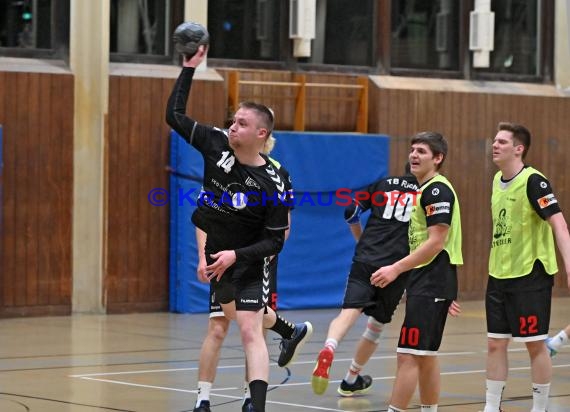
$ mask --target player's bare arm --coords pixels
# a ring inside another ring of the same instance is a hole
[[[547,218],[547,221],[550,225],[553,231],[557,246],[563,261],[567,277],[567,284],[570,289],[570,236],[566,220],[561,212],[559,212]]]
[[[419,265],[430,260],[443,250],[449,229],[448,224],[438,224],[428,227],[428,239],[420,246],[406,257],[389,266],[382,267],[372,274],[371,279],[372,284],[381,288],[385,287],[395,280],[401,273],[410,270]]]

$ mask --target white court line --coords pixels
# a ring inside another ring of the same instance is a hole
[[[129,371],[115,372],[106,372],[86,374],[69,375],[69,377],[77,378],[105,376],[128,375],[154,373],[182,372],[187,371],[193,371],[198,370],[198,367],[191,367],[187,368],[156,369],[152,370]],[[438,353],[438,357],[457,356],[462,356],[477,355],[488,351],[475,352],[477,351],[470,351],[468,352],[442,352]],[[374,356],[369,359],[372,360],[395,359],[397,355],[386,355],[382,356]],[[245,368],[244,364],[239,365],[217,366],[221,370],[226,369]],[[314,359],[309,361],[297,361],[293,363],[294,365],[315,364]],[[525,346],[520,348],[509,348],[507,352],[519,352],[526,351]],[[351,362],[353,358],[335,358],[335,362]],[[277,366],[277,363],[270,363],[270,366]]]
[[[186,368],[134,371],[117,372],[77,375],[70,375],[70,377],[99,382],[137,387],[170,391],[184,393],[196,394],[197,390],[181,389],[152,385],[140,384],[115,380],[96,378],[96,376],[127,375],[149,373],[160,373],[169,372],[192,371],[199,369],[195,367],[193,368]],[[268,404],[281,405],[299,407],[308,410],[316,410],[334,412],[346,412],[342,409],[337,409],[321,407],[304,404],[298,404],[266,400]],[[242,397],[222,394],[217,392],[241,389],[236,387],[212,388],[211,396],[229,399],[242,399]],[[486,373],[484,369],[470,370],[447,372],[441,372],[441,376],[448,375],[461,375],[479,373]],[[307,382],[287,383],[276,385],[269,385],[270,388],[281,387],[304,386],[312,385],[310,381]],[[442,356],[474,355],[487,352],[483,351],[481,352],[448,352],[438,354]],[[373,377],[373,380],[393,380],[396,376],[380,376],[378,377]],[[509,371],[514,371],[531,370],[530,366],[509,368]],[[217,369],[243,368],[245,365],[232,365],[230,366],[221,366]],[[391,359],[396,358],[396,355],[372,357],[369,359]],[[553,365],[553,368],[565,368],[570,367],[570,363],[561,365]],[[515,352],[526,351],[526,348],[521,348],[509,349],[510,352]],[[314,360],[309,362],[296,362],[293,364],[301,364],[314,363]],[[340,383],[342,380],[330,380],[329,383]],[[335,361],[352,361],[352,359],[338,359]],[[273,363],[270,365],[277,365]]]
[[[441,375],[461,375],[477,373],[486,373],[486,370],[480,369],[482,370],[471,370],[461,371],[445,372],[441,372]],[[301,386],[310,385],[310,382],[300,382],[296,383],[287,383],[276,385],[268,385],[271,387]],[[374,377],[371,379],[378,381],[395,379],[395,376],[383,376],[379,377]],[[530,370],[530,366],[526,367],[509,368],[509,372],[510,371]],[[553,368],[563,368],[570,367],[570,364],[563,365],[553,365]],[[334,380],[330,379],[328,383],[340,383],[343,379]]]
[[[198,370],[198,367],[191,367],[187,368],[158,369],[150,370],[131,371],[115,372],[108,372],[85,374],[69,375],[69,377],[77,378],[88,377],[124,375],[155,373],[180,372],[187,371],[193,371]],[[478,353],[476,352],[451,352],[447,353],[440,353],[440,356],[474,355]],[[371,357],[370,360],[395,359],[397,355],[389,355],[385,356],[379,356]],[[225,369],[244,368],[245,364],[238,365],[218,366],[218,369]],[[308,364],[314,364],[314,360],[309,361],[299,361],[292,363],[297,365]],[[335,362],[348,362],[352,361],[352,358],[340,358],[335,360]],[[277,366],[277,363],[270,363],[270,366]]]
[[[198,367],[190,367],[188,368],[180,368],[162,369],[144,370],[134,371],[112,372],[105,372],[99,373],[85,374],[69,375],[69,377],[77,378],[90,377],[104,376],[125,375],[155,373],[181,372],[186,371],[194,371],[198,370]],[[245,368],[245,363],[240,365],[236,365],[218,366],[217,369],[226,369]],[[270,366],[277,366],[277,363],[270,363]],[[294,362],[294,364],[301,364],[298,362]]]
[[[152,389],[156,389],[177,392],[197,394],[197,390],[191,390],[149,385],[131,383],[113,380],[103,379],[88,377],[81,377],[81,379],[86,380],[108,383]],[[303,404],[290,403],[266,400],[267,404],[281,405],[297,407],[303,408],[305,410],[311,409],[312,410],[328,411],[333,412],[346,412],[345,410],[314,406]],[[239,400],[243,399],[243,396],[236,396],[219,394],[214,392],[231,389],[236,390],[239,388],[222,388],[211,391],[210,395],[234,400]],[[278,384],[273,386],[279,386]]]
[[[139,384],[121,381],[88,377],[84,376],[80,379],[86,380],[137,387],[170,391],[174,392],[196,394],[197,390],[180,389],[176,388],[151,385]],[[291,406],[300,407],[306,410],[317,410],[335,412],[345,412],[345,410],[321,407],[304,404],[298,404],[274,401],[266,400],[268,404]],[[238,400],[243,398],[240,396],[225,395],[217,392],[228,390],[239,390],[235,387],[228,387],[213,389],[210,394],[212,396],[229,399]],[[478,373],[485,373],[486,370],[481,369],[479,370],[473,370],[453,372],[442,372],[441,375],[460,375]],[[302,382],[298,383],[289,383],[278,385],[270,385],[271,388],[277,387],[298,386],[307,386],[311,384],[310,382]],[[391,380],[395,378],[394,376],[384,376],[380,377],[374,377],[373,380]],[[509,368],[510,371],[530,370],[530,366],[526,367]],[[563,365],[553,365],[553,368],[557,368],[570,367],[570,363]],[[330,380],[329,383],[338,383],[342,380]]]

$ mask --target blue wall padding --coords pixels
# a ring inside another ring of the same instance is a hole
[[[295,208],[292,212],[292,228],[290,237],[280,255],[278,283],[278,305],[280,309],[294,309],[340,307],[354,248],[355,242],[344,220],[344,207],[337,203],[347,203],[346,198],[336,198],[335,191],[340,188],[355,190],[361,189],[387,174],[389,166],[389,141],[388,136],[352,134],[276,132],[277,144],[271,155],[285,166],[291,174],[295,191]],[[171,167],[180,174],[171,174],[170,184],[171,202],[170,287],[170,307],[172,311],[186,313],[206,312],[208,308],[208,286],[198,282],[196,276],[197,253],[194,227],[189,218],[195,206],[185,199],[180,203],[178,195],[194,189],[194,200],[199,190],[203,168],[203,162],[200,154],[172,131],[171,150]]]

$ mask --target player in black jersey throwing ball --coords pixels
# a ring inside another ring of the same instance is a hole
[[[383,327],[391,321],[394,312],[403,295],[408,274],[402,275],[388,287],[382,288],[370,284],[370,276],[380,267],[391,264],[406,256],[409,252],[408,239],[408,224],[412,208],[415,203],[419,188],[415,177],[410,172],[408,163],[405,176],[393,176],[383,178],[372,184],[364,191],[358,193],[351,205],[345,209],[345,218],[357,243],[345,291],[341,312],[330,324],[324,347],[319,353],[311,381],[314,393],[320,395],[326,391],[329,380],[329,373],[337,346],[362,313],[369,316],[366,329],[358,345],[355,356],[345,377],[338,388],[338,392],[343,396],[367,393],[372,383],[372,378],[367,375],[360,375],[360,371],[377,347]],[[360,222],[360,215],[370,209],[370,216],[363,231]]]
[[[288,216],[289,208],[286,202],[284,181],[268,157],[259,153],[260,143],[269,137],[273,128],[273,115],[266,106],[251,102],[240,104],[227,135],[220,129],[199,124],[186,115],[186,106],[195,69],[205,58],[207,49],[201,45],[196,54],[183,60],[183,67],[168,101],[166,115],[167,123],[201,153],[204,159],[204,195],[198,200],[204,204],[192,216],[193,223],[207,234],[205,249],[208,265],[206,269],[226,316],[237,321],[247,361],[253,412],[264,412],[269,372],[269,357],[262,329],[265,313],[275,314],[268,306],[268,289],[263,286],[265,258],[278,254],[283,247],[285,231],[288,227]],[[292,356],[312,332],[311,324],[305,323],[295,326],[277,316],[275,323],[271,328],[277,332],[290,329],[292,338],[284,343],[285,352]],[[279,365],[291,361],[290,356]]]

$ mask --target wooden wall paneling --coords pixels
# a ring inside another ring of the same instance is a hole
[[[418,93],[415,91],[404,90],[396,94],[394,90],[394,104],[391,109],[391,117],[394,121],[392,125],[395,129],[394,132],[396,136],[405,137],[409,137],[414,135],[419,130],[417,126],[419,121]],[[403,107],[403,110],[398,109]]]
[[[559,137],[551,125],[556,124],[556,117],[558,113],[557,107],[563,105],[564,100],[556,97],[550,97],[544,99],[540,116],[542,121],[541,132],[538,138],[543,141],[547,148],[546,152],[547,154],[544,165],[544,172],[554,186],[553,187],[559,197],[563,194],[558,191],[556,181],[561,176],[556,176],[556,170],[563,170],[564,168],[560,169],[562,156],[559,157],[561,142]]]
[[[532,135],[531,148],[529,153],[536,152],[534,158],[535,167],[544,173],[548,173],[548,146],[544,134],[546,132],[544,119],[546,114],[544,111],[545,105],[548,98],[544,97],[539,99],[537,107],[533,107],[532,114],[530,113],[528,108],[530,101],[526,104],[525,103],[524,115],[528,116],[532,116],[532,124],[527,125]]]
[[[556,136],[556,140],[558,144],[556,148],[557,157],[557,166],[556,171],[552,173],[552,177],[556,176],[556,185],[555,189],[557,194],[561,199],[561,206],[567,222],[570,222],[570,176],[566,171],[568,167],[567,158],[566,154],[570,153],[570,131],[567,126],[558,127],[556,131],[556,125],[557,123],[554,119],[550,127],[554,136]],[[553,113],[558,113],[557,119],[565,119],[567,124],[568,116],[570,112],[570,99],[566,98],[556,98],[553,104]],[[566,278],[564,275],[564,268],[559,273],[557,281],[562,294],[566,295],[568,288]]]
[[[157,290],[157,300],[162,303],[162,309],[167,309],[169,302],[169,247],[170,243],[168,226],[169,222],[169,211],[168,207],[154,207],[153,212],[152,227],[158,229],[153,231],[153,238],[154,240],[152,252],[155,260],[155,268],[153,271],[153,289]],[[160,128],[161,132],[157,137],[159,140],[158,148],[159,158],[157,161],[160,168],[169,163],[169,147],[170,141],[169,136],[170,128],[163,119],[166,108],[166,103],[174,83],[170,80],[164,80],[160,82],[161,100],[163,104],[162,116],[157,123],[157,128]],[[165,173],[161,173],[159,177],[160,186],[169,189],[169,176]],[[219,100],[225,98],[225,94],[223,97],[217,96],[218,103],[213,108],[217,111],[219,117],[225,117],[225,105],[220,111]]]
[[[5,127],[3,204],[2,209],[2,259],[0,316],[10,316],[60,314],[70,313],[71,257],[72,138],[72,128],[73,84],[71,76],[40,73],[8,72],[0,74],[4,82],[3,105],[0,121]]]
[[[394,138],[390,138],[390,161],[389,159],[390,167],[389,171],[391,175],[402,175],[404,172],[404,167],[408,159],[408,156],[410,144],[410,138],[406,137],[396,137]]]
[[[389,109],[390,111],[389,90],[377,88],[374,84],[370,89],[375,91],[376,96],[373,102],[372,97],[370,103],[376,105],[376,108],[371,113],[374,118],[372,122],[369,122],[369,132],[375,131],[383,134],[387,134],[389,129],[388,117]],[[369,117],[370,120],[370,114]]]
[[[436,118],[442,107],[436,108],[436,92],[421,90],[415,92],[417,99],[417,123],[422,126],[412,134],[419,132],[428,131],[441,131],[441,125]]]
[[[485,143],[479,138],[481,134],[480,129],[485,126],[486,116],[486,95],[475,93],[466,93],[462,96],[462,112],[456,114],[464,123],[469,125],[465,133],[458,139],[450,143],[450,156],[446,171],[456,190],[460,201],[462,218],[464,264],[459,271],[460,279],[459,283],[460,297],[464,299],[481,298],[481,285],[486,284],[489,239],[491,226],[482,224],[485,214],[489,214],[489,193],[488,184],[480,169],[485,161]],[[460,161],[461,156],[467,159],[467,168],[461,167],[466,164]]]
[[[480,126],[486,127],[486,136],[492,141],[496,133],[498,123],[501,121],[506,121],[511,120],[513,108],[511,107],[513,98],[510,95],[498,94],[492,96],[489,100],[490,107],[491,108],[487,125],[480,125]]]
[[[5,283],[5,243],[6,239],[5,234],[4,204],[5,190],[5,174],[4,167],[0,164],[0,309],[2,306],[4,301]],[[6,106],[5,101],[7,97],[7,93],[0,93],[0,126],[5,127],[4,123],[6,116]],[[0,72],[0,90],[6,90],[6,73],[1,71]],[[3,142],[0,142],[0,150],[2,153],[2,158],[0,158],[0,163],[4,162],[5,153],[5,142],[4,144],[5,137],[2,138]]]
[[[74,80],[72,75],[61,76],[51,75],[52,91],[52,99],[51,104],[54,109],[54,115],[51,123],[51,134],[57,142],[57,157],[50,160],[50,164],[57,173],[57,178],[50,184],[54,189],[55,196],[52,201],[56,206],[54,221],[60,222],[54,237],[57,247],[53,249],[54,259],[58,267],[53,273],[55,279],[51,282],[58,285],[56,299],[54,295],[54,302],[64,306],[61,310],[65,313],[71,313],[72,275],[72,218],[73,196],[73,182],[74,114]]]
[[[377,88],[373,84],[369,84],[368,95],[369,109],[367,123],[368,130],[371,134],[371,130],[378,130],[378,123],[377,119],[378,115],[377,114],[380,109],[380,95]]]
[[[6,106],[6,101],[7,95],[8,94],[4,93],[0,96],[0,124],[2,124],[4,119],[6,118],[6,112],[5,114]],[[0,71],[0,90],[6,90],[6,81],[7,73],[2,71]]]
[[[339,99],[340,95],[340,89],[332,89],[327,90],[319,87],[309,87],[307,90],[307,110],[309,114],[306,118],[311,118],[311,122],[306,126],[307,130],[312,131],[318,130],[323,131],[334,131],[339,123],[343,122],[346,116],[343,105]],[[307,78],[307,83],[326,83],[330,80],[323,75],[314,74]]]
[[[375,101],[376,108],[374,112],[373,111],[374,121],[370,125],[369,132],[376,132],[384,134],[390,134],[390,109],[391,111],[390,104],[391,106],[390,97],[390,90],[386,89],[379,88],[374,85],[371,89],[375,90],[376,98],[381,100],[377,104]]]
[[[153,206],[148,202],[147,195],[151,188],[153,181],[151,174],[153,168],[152,153],[154,140],[157,139],[152,134],[152,122],[158,119],[158,115],[153,116],[152,103],[152,85],[155,79],[146,78],[141,80],[141,121],[139,127],[139,142],[140,160],[139,164],[140,174],[140,186],[137,195],[140,207],[140,228],[139,251],[141,255],[140,263],[139,284],[138,298],[144,302],[149,302],[153,301],[153,294],[150,288],[152,273],[150,269],[150,241],[152,234],[150,223],[150,213]]]
[[[295,121],[296,109],[295,103],[300,92],[301,86],[297,86],[293,87],[284,88],[281,92],[285,99],[279,102],[277,98],[275,104],[278,129],[281,130],[293,130]],[[291,73],[281,78],[284,81],[295,82],[299,76],[298,76]],[[304,117],[309,121],[313,121],[310,113]]]
[[[306,73],[305,75],[307,83],[330,83],[332,87],[307,87],[307,102],[306,115],[308,130],[319,131],[344,132],[352,132],[356,130],[359,90],[351,88],[339,88],[334,86],[340,84],[355,85],[357,77],[325,74]],[[261,102],[273,108],[276,114],[278,130],[290,130],[294,129],[295,107],[295,100],[299,89],[293,85],[289,86],[255,85],[242,83],[239,88],[239,101],[252,100]],[[251,81],[296,82],[296,75],[290,72],[249,70],[240,72],[240,81]],[[221,69],[221,74],[227,79],[229,71]]]
[[[142,96],[143,102],[149,101],[149,105],[143,104],[142,116],[148,118],[143,132],[146,139],[144,151],[145,161],[143,167],[145,185],[140,195],[142,202],[144,221],[143,229],[146,237],[145,244],[141,252],[145,254],[141,270],[144,274],[142,287],[141,300],[157,310],[168,308],[168,287],[169,283],[168,262],[168,226],[169,206],[154,206],[149,203],[147,197],[148,192],[154,188],[161,187],[168,190],[168,176],[163,169],[168,162],[168,128],[164,120],[167,97],[163,98],[162,83],[161,79],[146,79],[145,87],[149,92],[148,96]],[[212,98],[213,102],[205,103],[205,109],[210,115],[211,123],[218,122],[211,114],[218,102]],[[152,109],[157,105],[151,103],[161,101],[159,113]],[[215,96],[215,91],[207,91]]]
[[[314,131],[315,129],[323,131],[328,131],[328,127],[331,127],[330,122],[326,117],[328,116],[327,112],[330,102],[320,100],[321,90],[314,88],[306,88],[305,91],[306,95],[305,131]],[[318,76],[319,75],[312,74],[308,75],[305,75],[306,83],[310,83],[317,82],[321,80]]]
[[[115,166],[116,170],[115,178],[109,181],[109,185],[117,185],[120,189],[118,198],[112,205],[116,211],[115,215],[116,223],[110,236],[109,243],[110,248],[114,247],[118,249],[117,272],[111,275],[116,277],[116,288],[108,304],[128,301],[128,295],[130,263],[131,244],[127,226],[130,212],[129,197],[130,158],[129,153],[129,126],[132,120],[130,104],[130,77],[120,77],[119,82],[118,93],[116,97],[118,101],[119,111],[109,115],[119,117],[117,134],[114,138],[115,142],[113,150],[118,150],[118,162]]]
[[[560,205],[567,222],[570,222],[570,181],[568,173],[564,172],[567,170],[567,155],[570,151],[570,137],[567,127],[556,126],[559,124],[559,119],[567,119],[570,112],[570,99],[559,97],[552,97],[544,100],[544,131],[537,137],[547,146],[548,156],[543,171],[551,183],[555,194]],[[555,285],[556,295],[561,296],[567,296],[568,290],[567,278],[562,260],[560,254],[557,249],[559,271],[555,279]],[[531,143],[531,151],[533,147]]]
[[[149,240],[149,248],[147,252],[150,256],[150,277],[149,282],[152,300],[158,303],[158,309],[164,310],[168,308],[169,292],[169,239],[168,235],[169,211],[168,206],[150,208],[148,226],[150,235]],[[151,137],[153,150],[149,166],[152,172],[157,171],[159,173],[151,173],[152,179],[151,187],[161,187],[169,190],[169,175],[164,172],[164,166],[168,165],[169,147],[169,127],[164,120],[167,99],[172,87],[172,81],[167,84],[164,80],[158,79],[152,83],[152,101],[161,103],[159,116],[153,116]],[[213,105],[207,109],[214,111],[218,108]]]
[[[459,155],[465,146],[465,139],[458,135],[455,122],[454,121],[457,117],[461,117],[462,113],[458,111],[456,105],[461,105],[462,99],[454,93],[444,92],[445,100],[444,105],[440,109],[449,115],[440,121],[441,133],[445,136],[448,141],[448,156],[443,166],[443,173],[447,176],[454,186],[457,193],[462,215],[462,230],[465,226],[466,205],[464,195],[460,186],[462,179],[459,178],[452,172],[458,168],[460,168],[464,171],[461,178],[468,177],[469,166],[466,161],[470,156]],[[459,287],[461,299],[461,290],[465,288],[469,278],[465,274],[465,266],[458,268]],[[463,240],[463,251],[464,255],[469,248],[465,246],[466,240],[464,235]]]
[[[463,138],[473,140],[473,154],[470,158],[472,179],[462,188],[469,196],[465,204],[469,217],[466,228],[469,233],[468,242],[464,247],[465,253],[471,253],[464,268],[464,273],[469,276],[468,289],[463,289],[467,298],[483,298],[488,275],[488,260],[490,243],[492,238],[492,224],[490,206],[492,180],[496,170],[491,160],[491,139],[490,135],[494,135],[495,126],[489,121],[492,96],[477,94],[475,104],[481,110],[485,112],[484,117],[474,117],[474,128],[470,135]],[[468,102],[469,95],[465,94],[464,99]],[[473,183],[472,189],[468,184]]]
[[[471,172],[474,164],[472,160],[474,148],[469,147],[474,141],[473,137],[460,135],[461,126],[454,122],[456,120],[461,121],[464,114],[462,110],[462,103],[466,100],[466,95],[462,94],[445,92],[448,106],[444,109],[450,111],[449,115],[446,119],[442,120],[442,132],[447,139],[449,144],[449,150],[448,157],[443,167],[444,173],[450,179],[457,193],[462,215],[463,245],[462,249],[464,257],[464,262],[468,260],[467,254],[471,247],[471,239],[465,235],[465,230],[470,218],[470,206],[464,188],[464,184],[465,179],[471,179]],[[464,264],[458,270],[459,300],[465,299],[465,291],[473,290],[473,286],[477,272],[469,270],[468,265]],[[465,150],[471,150],[471,152],[465,152]],[[454,173],[459,170],[461,173]],[[476,182],[469,182],[470,185]]]
[[[15,278],[20,274],[16,272],[16,233],[18,232],[16,222],[17,189],[16,174],[16,151],[18,142],[16,138],[16,115],[17,105],[15,101],[17,94],[16,80],[14,73],[4,73],[4,97],[5,105],[4,116],[2,120],[3,126],[4,179],[2,212],[3,216],[3,239],[2,246],[3,250],[2,273],[3,294],[2,299],[2,308],[13,307],[15,303]]]
[[[451,122],[450,131],[452,139],[462,139],[468,136],[476,136],[476,133],[465,127],[464,113],[467,113],[468,109],[467,104],[467,93],[459,92],[454,93],[449,93],[449,96],[451,104],[450,108],[451,112]]]
[[[360,103],[360,97],[361,89],[355,88],[344,88],[338,89],[338,93],[344,108],[344,112],[346,113],[346,117],[345,121],[347,126],[347,130],[357,131],[357,126],[358,110]],[[352,76],[341,83],[353,86],[358,86],[358,80],[357,76]],[[342,125],[340,125],[341,129],[342,132]]]
[[[391,99],[392,98],[392,94],[390,89],[385,89],[379,88],[378,92],[382,99],[382,103],[379,108],[379,111],[376,112],[378,128],[378,132],[386,134],[391,135],[392,125],[391,112],[393,103]]]
[[[54,212],[53,199],[53,180],[54,166],[44,166],[42,171],[43,181],[39,188],[37,193],[40,204],[39,212],[38,263],[39,261],[38,282],[40,286],[38,292],[38,303],[41,305],[48,305],[52,303],[50,292],[52,277],[56,268],[53,264],[53,260],[50,245],[53,239],[52,232],[54,228],[52,217]],[[51,77],[45,76],[41,76],[37,91],[37,97],[39,102],[41,102],[42,110],[39,118],[41,122],[37,132],[40,136],[39,149],[42,160],[42,165],[46,165],[50,151],[53,151],[56,144],[56,138],[51,131],[52,129],[52,118],[46,110],[45,104],[51,101]]]
[[[138,175],[137,179],[139,183],[138,189],[136,193],[139,212],[139,218],[138,222],[133,222],[139,228],[137,237],[139,258],[137,272],[138,284],[137,299],[147,303],[153,300],[150,285],[153,274],[150,270],[150,240],[151,236],[150,217],[150,209],[154,207],[149,203],[146,195],[152,188],[151,170],[153,164],[151,151],[156,137],[152,135],[152,127],[153,119],[151,86],[155,79],[143,78],[137,80],[137,87],[140,91],[138,98],[140,105],[140,120],[136,132],[138,142],[136,147],[138,154],[137,158],[138,162]]]
[[[28,215],[26,218],[25,229],[26,237],[25,242],[27,271],[26,272],[26,305],[38,305],[38,284],[39,270],[38,265],[39,239],[39,225],[38,218],[39,210],[38,206],[41,201],[38,197],[43,182],[39,174],[40,162],[43,167],[47,163],[45,158],[42,159],[41,152],[42,148],[41,135],[39,128],[40,105],[39,98],[39,74],[35,73],[30,73],[25,76],[27,84],[27,93],[24,95],[27,101],[25,106],[28,118],[27,157],[28,180],[25,185],[27,193],[28,211]]]
[[[106,227],[106,239],[104,285],[103,298],[105,307],[116,300],[117,293],[119,289],[119,277],[121,262],[119,245],[117,245],[116,239],[117,233],[121,226],[119,210],[120,198],[121,189],[118,183],[120,156],[118,143],[121,117],[118,114],[121,108],[119,104],[118,92],[120,89],[121,78],[116,76],[110,76],[109,81],[109,99],[107,137],[106,147],[107,159],[107,182]]]
[[[203,83],[210,88],[212,96],[214,97],[210,106],[206,108],[211,123],[219,126],[225,124],[229,116],[227,100],[227,87],[225,82],[221,81],[210,81]]]
[[[15,288],[14,305],[22,307],[26,306],[28,275],[28,263],[26,259],[26,247],[27,239],[30,234],[27,230],[26,226],[28,217],[30,213],[30,198],[29,200],[31,178],[29,174],[28,162],[29,128],[27,112],[28,73],[16,73],[14,81],[16,88],[16,94],[12,97],[16,107],[15,122],[16,127],[12,138],[17,139],[15,155],[16,165],[16,233],[18,233],[16,239],[15,256],[17,263],[15,270],[16,277],[14,278]]]
[[[554,98],[550,97],[543,97],[541,102],[532,115],[535,117],[539,124],[538,132],[533,135],[534,139],[542,149],[542,155],[540,161],[543,173],[545,173],[547,177],[552,175],[554,168],[556,156],[556,150],[552,150],[555,145],[555,142],[550,132],[551,113],[554,109],[553,104]]]
[[[131,303],[137,302],[139,297],[138,294],[141,267],[140,262],[141,256],[139,246],[139,238],[141,234],[140,225],[141,220],[140,211],[141,213],[138,195],[140,191],[140,158],[141,138],[138,127],[142,120],[141,112],[140,108],[141,104],[141,87],[139,78],[129,77],[129,93],[127,97],[126,105],[129,109],[129,122],[125,138],[124,143],[128,145],[128,155],[127,159],[129,166],[127,175],[128,179],[124,182],[127,195],[127,214],[122,217],[125,219],[126,224],[128,248],[128,253],[126,257],[128,262],[127,273],[123,274],[127,277],[127,297],[126,302]]]
[[[338,88],[333,87],[329,88],[322,88],[322,99],[325,101],[330,98],[327,111],[333,131],[345,131],[356,132],[357,120],[357,115],[359,104],[359,97],[360,89],[354,88]],[[357,76],[342,76],[336,75],[326,77],[325,83],[346,85],[353,86],[357,85]],[[339,110],[341,115],[338,115]]]

